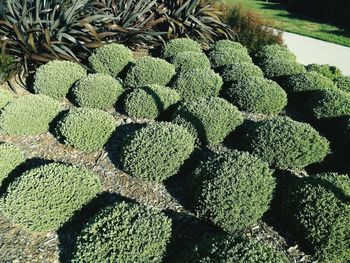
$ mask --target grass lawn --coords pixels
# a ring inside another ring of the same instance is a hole
[[[275,20],[275,27],[282,30],[307,36],[342,45],[350,47],[350,31],[333,25],[320,22],[304,16],[289,12],[283,4],[270,2],[258,0],[224,0],[222,1],[228,4],[235,4],[242,2],[245,7],[251,9],[256,10],[267,18]]]

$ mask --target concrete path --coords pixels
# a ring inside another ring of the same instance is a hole
[[[337,67],[342,70],[344,75],[350,75],[350,48],[335,44],[299,35],[291,33],[284,32],[284,39],[285,43],[288,47],[297,57],[298,62],[306,65],[307,64],[315,63],[320,64],[329,64]]]

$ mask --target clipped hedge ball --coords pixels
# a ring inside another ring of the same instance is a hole
[[[0,162],[0,187],[1,185],[3,180],[18,166],[25,161],[25,157],[21,151],[17,146],[9,144],[0,144],[0,157],[1,155]]]
[[[4,107],[9,103],[13,101],[14,99],[12,95],[8,91],[4,90],[0,90],[0,110]]]
[[[239,237],[227,237],[223,235],[208,239],[210,238],[204,239],[194,246],[187,249],[182,253],[181,252],[175,263],[226,263],[230,262],[235,263],[291,263],[291,261],[283,254],[275,248],[270,245],[252,238],[250,239]]]
[[[113,107],[113,106],[123,92],[124,91],[122,83],[118,80],[109,75],[108,75],[98,73],[89,75],[81,79],[73,89],[73,93],[74,99],[78,106],[83,107],[87,107],[101,109],[107,109]]]
[[[92,68],[95,72],[100,73],[111,75],[112,77],[116,77],[127,68],[130,63],[133,62],[133,54],[131,50],[124,45],[112,43],[96,49],[94,53],[89,57],[89,62]]]
[[[349,175],[333,173],[326,173],[311,176],[301,179],[290,191],[286,206],[286,213],[290,221],[290,224],[296,233],[302,233],[301,237],[305,239],[313,248],[317,257],[323,262],[348,262],[350,259],[350,243],[349,239],[350,229],[350,206],[348,202],[350,194],[350,182]]]
[[[161,263],[171,236],[171,220],[162,213],[138,204],[122,202],[107,207],[102,210],[86,224],[78,237],[72,261],[73,263],[88,262],[131,262],[135,263],[148,262]]]
[[[317,119],[334,118],[350,115],[350,94],[341,90],[337,89],[331,90],[323,90],[318,92],[311,100],[309,104],[308,110],[310,115]]]
[[[179,92],[183,100],[193,100],[199,98],[204,97],[218,96],[222,86],[223,82],[221,76],[212,70],[202,69],[194,69],[184,72],[180,72],[172,85],[172,88]]]
[[[336,78],[343,76],[341,70],[334,66],[331,66],[326,64],[322,65],[318,64],[310,64],[305,67],[307,71],[313,71],[323,75],[324,76],[332,80],[333,80]]]
[[[236,62],[236,63],[226,66],[223,70],[221,75],[223,79],[224,82],[235,82],[247,77],[247,76],[252,77],[264,77],[263,73],[260,68],[253,64],[254,63],[240,62]]]
[[[166,59],[169,59],[175,56],[179,53],[184,52],[194,52],[201,53],[202,51],[201,45],[197,42],[191,39],[185,38],[177,38],[179,39],[175,39],[171,40],[164,45],[162,52],[162,57]]]
[[[2,211],[13,223],[18,224],[33,232],[51,231],[56,230],[66,222],[71,219],[75,212],[79,210],[96,196],[101,190],[101,184],[97,176],[85,169],[57,163],[50,164],[41,166],[28,171],[17,178],[9,186],[2,200]]]
[[[215,145],[221,143],[229,133],[231,133],[235,128],[243,123],[243,117],[237,108],[222,98],[213,97],[211,98],[204,98],[187,102],[179,106],[173,118],[174,122],[184,126],[203,144]]]
[[[180,100],[180,96],[177,91],[169,88],[156,85],[150,85],[135,89],[130,93],[126,95],[124,102],[124,109],[127,115],[132,117],[139,118],[155,119],[163,112],[167,110],[171,106],[175,104]]]
[[[76,63],[68,61],[63,61],[55,60],[43,65],[38,68],[34,77],[34,89],[35,93],[42,94],[46,95],[55,99],[60,99],[66,97],[70,89],[74,84],[78,80],[86,76],[87,72],[83,67]]]
[[[344,77],[339,77],[335,79],[334,80],[334,81],[336,85],[339,89],[350,93],[350,76],[342,76]]]
[[[255,58],[259,61],[267,60],[275,57],[275,58],[279,60],[283,60],[296,61],[296,56],[286,47],[276,44],[270,44],[272,45],[267,45],[260,48],[258,52],[255,54]]]
[[[210,61],[213,68],[217,68],[232,64],[239,62],[243,62],[252,63],[252,60],[248,53],[246,49],[238,49],[226,48],[228,49],[213,50],[209,52],[208,57]]]
[[[222,39],[224,40],[219,40],[214,43],[210,48],[210,50],[214,51],[223,51],[228,49],[243,50],[248,53],[248,51],[243,45],[238,42],[230,41],[232,40]]]
[[[309,124],[297,122],[287,117],[276,117],[276,118],[259,122],[255,124],[247,134],[245,140],[245,146],[247,150],[263,159],[271,165],[275,167],[284,169],[289,168],[302,168],[310,164],[322,161],[329,152],[329,143],[327,139],[323,137],[313,128]]]
[[[28,95],[21,97],[6,105],[0,113],[0,133],[15,136],[23,136],[36,135],[47,132],[49,129],[49,125],[62,109],[59,102],[43,95]]]
[[[177,71],[183,71],[200,68],[201,69],[210,69],[211,67],[210,61],[204,53],[192,52],[180,52],[182,53],[178,53],[176,56],[175,55],[171,61],[172,63],[175,67]]]
[[[121,162],[124,170],[134,176],[139,178],[157,182],[161,182],[173,175],[177,172],[186,159],[188,159],[194,148],[195,139],[185,128],[179,125],[171,123],[162,122],[151,124],[137,131],[128,137],[124,142],[121,153]]]
[[[116,122],[113,116],[106,112],[100,110],[87,108],[72,108],[62,120],[60,120],[56,128],[59,135],[64,141],[64,143],[80,150],[89,152],[101,149],[107,142],[115,130],[116,128]]]
[[[285,91],[275,82],[271,80],[266,79],[262,77],[245,77],[233,83],[224,91],[225,95],[229,101],[235,105],[241,110],[254,113],[273,114],[277,114],[283,110],[287,104],[287,95]]]
[[[275,185],[275,180],[272,176],[272,170],[269,169],[268,164],[254,156],[244,152],[233,150],[216,154],[203,161],[193,173],[194,181],[194,206],[197,214],[201,217],[207,218],[225,231],[231,233],[247,228],[259,220],[269,207]]]
[[[153,84],[165,86],[170,82],[172,78],[175,74],[175,67],[171,64],[164,60],[159,58],[149,57],[144,57],[136,61],[135,65],[131,67],[128,71],[125,81],[125,85],[133,88],[141,86],[149,85],[153,85]]]
[[[308,72],[306,72],[294,75],[288,77],[283,85],[283,86],[287,91],[292,92],[306,92],[327,89],[332,89],[336,88],[336,86],[333,82],[333,81],[319,73],[312,71]]]

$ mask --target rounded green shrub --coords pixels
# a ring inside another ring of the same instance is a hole
[[[209,98],[202,98],[197,100],[186,102],[179,106],[173,118],[174,122],[184,126],[196,137],[197,137],[202,144],[206,144],[213,145],[221,143],[229,133],[231,133],[235,128],[243,123],[243,117],[237,108],[222,98],[214,97]]]
[[[222,235],[209,239],[204,239],[194,246],[187,249],[182,253],[181,252],[176,262],[177,263],[229,263],[290,263],[291,262],[286,256],[270,245],[264,243],[253,238],[249,239],[240,237],[227,237]]]
[[[1,155],[0,162],[0,187],[1,185],[3,180],[19,165],[25,161],[25,158],[23,154],[19,148],[14,145],[8,144],[0,144],[0,157]]]
[[[237,62],[232,64],[225,67],[224,68],[221,75],[223,79],[224,82],[235,82],[247,77],[247,76],[252,77],[263,77],[263,73],[260,68],[253,64],[254,63],[241,62]]]
[[[350,94],[341,90],[337,89],[331,90],[322,90],[318,92],[311,100],[309,104],[308,111],[314,118],[319,119],[331,118],[342,117],[350,114]]]
[[[350,76],[342,76],[344,77],[339,77],[335,79],[334,80],[334,81],[336,85],[339,89],[350,93]]]
[[[98,73],[101,73],[111,75],[112,77],[116,77],[127,68],[127,67],[133,60],[133,54],[131,50],[125,46],[120,44],[112,43],[96,49],[94,53],[89,57],[89,61],[93,70]]]
[[[172,63],[175,67],[177,71],[183,71],[200,68],[201,69],[210,69],[211,65],[209,60],[204,53],[192,52],[181,52],[174,56],[171,61]]]
[[[223,82],[221,76],[212,70],[204,69],[195,69],[183,72],[180,72],[175,80],[172,84],[172,88],[179,92],[183,100],[191,100],[199,98],[204,97],[218,96],[222,86]]]
[[[161,263],[171,236],[171,220],[162,213],[145,207],[141,205],[122,202],[110,206],[106,207],[88,222],[84,227],[77,240],[72,262],[74,263],[87,262],[128,262],[133,263],[150,262]]]
[[[209,52],[208,57],[210,61],[213,68],[217,68],[232,64],[239,62],[243,62],[252,63],[252,60],[247,51],[247,50],[243,49],[239,49],[227,48],[228,49],[213,50]]]
[[[210,50],[214,51],[224,51],[228,49],[243,50],[248,53],[248,51],[241,43],[232,41],[231,40],[223,39],[215,42],[210,48]]]
[[[68,61],[63,61],[55,60],[50,62],[39,67],[36,72],[34,79],[34,89],[35,93],[42,94],[49,96],[55,99],[60,99],[65,97],[75,82],[87,75],[87,71],[83,67],[76,63]]]
[[[309,124],[297,122],[287,117],[276,117],[276,118],[259,122],[254,125],[248,132],[245,139],[245,148],[275,167],[284,169],[287,168],[302,168],[310,164],[317,162],[321,162],[329,152],[329,143],[327,139],[323,137],[313,128]]]
[[[159,182],[163,181],[176,173],[184,162],[190,155],[194,149],[195,138],[183,127],[176,124],[163,122],[151,124],[137,131],[131,135],[124,141],[121,153],[121,162],[124,170],[134,176],[143,179]]]
[[[49,125],[62,109],[59,102],[43,95],[28,95],[19,98],[6,105],[0,113],[0,133],[16,136],[36,135],[47,132],[49,129]]]
[[[5,214],[13,223],[21,225],[27,229],[34,232],[49,231],[56,230],[66,222],[71,219],[75,212],[79,210],[97,195],[101,190],[101,185],[97,176],[85,169],[57,163],[50,164],[41,166],[28,171],[23,174],[10,184],[1,202],[2,210]]]
[[[272,170],[269,169],[268,164],[262,161],[256,157],[245,152],[234,151],[222,152],[211,156],[200,164],[193,174],[194,186],[194,206],[197,214],[210,220],[225,231],[230,233],[245,229],[256,222],[266,212],[269,207],[275,185],[275,180],[272,176]]]
[[[72,108],[62,120],[60,120],[56,128],[58,134],[64,141],[64,143],[80,150],[89,152],[101,149],[107,142],[115,130],[116,126],[116,122],[113,116],[106,112],[97,109],[83,108]]]
[[[290,220],[290,224],[296,233],[302,233],[302,237],[313,247],[316,255],[322,262],[337,263],[348,262],[350,259],[350,242],[349,238],[350,230],[350,206],[348,202],[350,194],[350,182],[349,175],[343,175],[335,173],[327,173],[310,176],[302,179],[295,185],[294,185],[289,193],[286,206],[286,214]]]
[[[180,96],[177,91],[169,88],[156,85],[150,85],[135,89],[130,93],[126,95],[124,102],[124,109],[127,115],[133,117],[140,118],[155,119],[163,112],[167,110],[171,106],[175,104],[180,100]]]
[[[311,72],[307,72],[301,73],[287,77],[286,81],[283,85],[286,90],[292,92],[306,92],[327,89],[331,89],[336,88],[336,87],[332,80],[329,79],[321,74],[318,73],[313,71],[309,71]]]
[[[177,38],[179,39],[175,39],[171,40],[164,45],[162,52],[162,57],[166,59],[169,59],[175,56],[179,53],[184,52],[195,52],[199,53],[203,51],[202,50],[201,45],[197,42],[191,39],[185,38]]]
[[[6,106],[6,105],[14,100],[13,96],[8,91],[4,90],[0,90],[0,109],[1,109]]]
[[[331,66],[326,64],[322,65],[318,64],[310,64],[305,67],[307,71],[313,71],[323,75],[324,76],[332,80],[333,80],[336,78],[343,76],[341,70],[334,66]]]
[[[262,77],[245,77],[231,84],[224,92],[228,100],[235,105],[241,110],[254,113],[272,114],[276,114],[280,112],[284,109],[287,104],[287,95],[285,91],[275,82],[271,80],[266,79]]]
[[[255,58],[259,61],[271,59],[275,58],[279,60],[283,60],[296,61],[296,56],[287,48],[283,46],[276,44],[271,44],[273,45],[268,45],[264,46],[255,54]]]
[[[134,87],[132,88],[148,85],[153,85],[153,84],[165,86],[170,82],[172,78],[175,74],[175,67],[171,64],[164,60],[159,58],[149,57],[143,57],[136,62],[128,71],[125,81],[125,85],[129,87]]]
[[[73,93],[74,99],[77,104],[82,107],[87,107],[101,109],[105,109],[113,107],[113,106],[123,92],[124,90],[121,82],[112,77],[112,76],[99,73],[89,75],[81,79],[73,89]]]

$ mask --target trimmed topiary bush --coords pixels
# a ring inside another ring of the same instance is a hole
[[[279,60],[283,60],[296,61],[296,56],[287,48],[283,46],[277,44],[273,44],[271,45],[267,45],[261,48],[255,55],[256,60],[258,61],[262,61],[271,59],[275,57],[275,58]]]
[[[194,69],[184,72],[180,72],[172,85],[172,87],[180,93],[182,99],[187,100],[193,100],[198,98],[205,97],[218,96],[223,83],[222,79],[219,74],[215,73],[213,70],[199,69]]]
[[[302,168],[310,164],[317,162],[321,162],[329,152],[329,143],[327,139],[323,137],[314,129],[309,124],[297,122],[289,118],[283,117],[276,117],[276,118],[259,122],[255,124],[247,134],[245,140],[245,148],[254,154],[260,157],[275,167],[284,169],[287,168]]]
[[[310,115],[317,119],[333,118],[342,117],[350,114],[350,94],[341,90],[337,89],[331,90],[323,90],[318,92],[311,100],[309,104],[308,110]]]
[[[231,40],[223,39],[224,40],[219,40],[214,43],[210,48],[211,51],[224,51],[228,49],[241,50],[245,50],[244,52],[248,53],[248,51],[241,43],[232,41]]]
[[[235,128],[243,123],[243,119],[242,115],[237,108],[222,98],[214,97],[210,98],[204,98],[188,102],[185,103],[179,106],[173,118],[174,122],[184,126],[196,137],[197,137],[202,144],[206,144],[213,145],[221,143],[228,134],[232,132]]]
[[[112,77],[116,77],[127,68],[127,67],[133,60],[133,54],[131,50],[125,46],[120,44],[112,43],[96,49],[94,53],[89,57],[89,61],[93,70],[98,73],[108,74],[112,76]]]
[[[183,127],[176,124],[162,122],[164,123],[155,123],[147,126],[137,131],[125,140],[123,146],[121,153],[121,162],[125,171],[136,177],[143,179],[159,182],[163,181],[176,173],[184,162],[190,155],[194,149],[195,138]]]
[[[336,85],[339,89],[350,93],[350,76],[342,76],[344,77],[339,77],[335,79],[334,80],[334,81]]]
[[[75,167],[63,164],[53,163],[41,166],[28,171],[16,179],[9,186],[2,200],[2,211],[13,223],[21,225],[27,229],[34,232],[49,231],[56,230],[66,222],[80,209],[96,196],[101,190],[101,185],[97,176],[85,169]]]
[[[43,95],[28,95],[19,98],[6,105],[0,113],[0,133],[16,136],[36,135],[47,132],[49,129],[49,125],[61,110],[59,102]]]
[[[171,106],[175,104],[180,100],[180,96],[177,91],[169,88],[156,85],[152,85],[146,86],[140,88],[134,89],[131,93],[127,94],[124,103],[124,109],[127,115],[138,118],[156,119],[161,113],[167,110]]]
[[[79,64],[68,61],[63,61],[55,60],[50,62],[39,67],[36,72],[34,79],[34,89],[35,93],[43,94],[51,97],[55,99],[60,99],[65,97],[68,93],[73,84],[80,79],[86,76],[87,73],[85,69],[81,66]]]
[[[80,150],[89,152],[101,149],[107,142],[116,128],[116,122],[113,116],[106,112],[100,110],[87,108],[72,108],[61,121],[60,120],[56,128],[57,130],[57,134],[63,139],[64,143]]]
[[[0,157],[1,155],[0,162],[0,187],[1,185],[3,180],[19,165],[25,161],[25,158],[23,154],[19,148],[14,145],[8,144],[0,144]]]
[[[136,62],[135,65],[130,68],[127,74],[125,81],[125,85],[133,88],[148,85],[153,85],[153,84],[165,86],[170,82],[172,78],[175,74],[175,67],[171,64],[164,60],[159,58],[149,57],[143,57]]]
[[[275,185],[275,180],[272,176],[272,172],[269,168],[267,164],[256,157],[247,153],[235,151],[227,151],[213,155],[199,165],[199,167],[193,172],[195,192],[194,190],[194,202],[195,210],[199,216],[209,219],[224,230],[231,233],[244,229],[255,223],[266,212],[269,207]]]
[[[161,263],[171,236],[171,220],[162,213],[148,208],[141,205],[122,202],[105,208],[89,221],[78,237],[72,262],[80,263],[81,262],[131,262],[135,263],[148,262]]]
[[[175,56],[179,53],[184,52],[198,52],[198,53],[202,52],[202,50],[201,45],[197,42],[191,39],[185,38],[177,38],[179,39],[175,39],[171,40],[164,45],[162,52],[162,57],[166,59],[170,59]]]
[[[73,89],[73,93],[74,99],[77,104],[82,107],[87,107],[101,109],[105,109],[113,107],[113,106],[123,92],[124,90],[121,82],[112,77],[108,75],[98,73],[89,75],[81,79]]]
[[[243,62],[252,63],[252,60],[248,53],[249,52],[245,49],[240,49],[226,48],[228,49],[213,50],[209,52],[208,57],[210,61],[213,68],[217,68],[232,64],[239,62]]]
[[[261,241],[239,237],[222,236],[218,236],[210,239],[204,239],[195,246],[188,249],[181,253],[176,262],[179,263],[227,263],[229,262],[236,263],[290,263],[291,262],[286,256],[270,245],[265,244]]]
[[[204,53],[192,52],[181,52],[174,56],[171,62],[175,67],[177,71],[183,71],[200,68],[201,69],[210,69],[211,65],[209,60]]]
[[[14,100],[13,96],[8,91],[4,90],[0,90],[0,109],[1,109],[6,106],[6,105]]]
[[[350,242],[349,238],[350,230],[350,206],[348,202],[350,194],[350,182],[349,175],[344,175],[333,173],[327,173],[312,176],[301,179],[297,184],[292,187],[288,197],[285,212],[288,217],[290,224],[296,233],[301,234],[304,239],[313,247],[317,257],[323,262],[335,263],[348,262],[350,259]]]
[[[323,75],[324,76],[332,80],[333,80],[336,78],[343,76],[341,70],[334,66],[331,66],[326,64],[322,65],[318,64],[310,64],[305,67],[307,71],[313,71]]]
[[[236,62],[236,63],[226,66],[223,70],[221,75],[223,79],[224,82],[235,82],[247,77],[247,76],[252,77],[263,77],[263,73],[260,68],[253,64],[254,63],[240,62]]]
[[[275,82],[271,80],[265,79],[262,77],[245,77],[231,84],[224,92],[229,101],[235,105],[241,110],[254,113],[273,114],[277,114],[283,110],[287,104],[287,95],[285,91]]]

